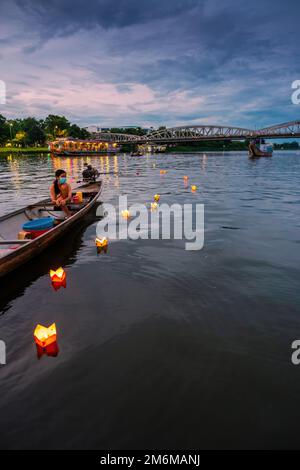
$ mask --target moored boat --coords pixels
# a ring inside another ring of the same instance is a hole
[[[273,146],[270,144],[265,144],[265,142],[258,139],[249,144],[249,158],[268,157],[272,157],[273,153]]]
[[[68,157],[87,156],[91,156],[115,154],[120,151],[120,147],[117,143],[109,142],[104,142],[99,140],[95,140],[91,139],[83,140],[72,138],[60,138],[56,140],[49,143],[49,150],[52,155],[59,157]]]
[[[0,277],[7,274],[28,261],[38,254],[45,250],[57,240],[63,236],[77,223],[95,207],[98,198],[101,193],[102,185],[101,180],[76,187],[74,194],[78,191],[82,193],[82,202],[74,204],[70,204],[71,217],[65,219],[62,211],[54,210],[53,204],[50,199],[46,199],[4,216],[0,217]],[[35,222],[40,220],[44,222],[46,218],[53,218],[53,226],[46,230],[42,230],[36,234],[34,238],[28,238],[20,239],[18,238],[23,226],[30,221]]]
[[[105,150],[85,151],[51,151],[52,154],[57,157],[70,157],[87,156],[108,155],[112,154],[114,155],[119,152],[119,150],[115,150],[111,149],[112,150]]]

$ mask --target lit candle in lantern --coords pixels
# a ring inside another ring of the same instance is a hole
[[[62,287],[66,288],[66,273],[63,269],[62,267],[61,267],[56,270],[50,270],[50,276],[52,283],[52,285],[55,290],[59,290]]]
[[[130,214],[129,210],[123,210],[122,212],[121,210],[122,217],[127,219],[130,218]]]
[[[54,282],[63,282],[66,278],[66,274],[62,267],[61,267],[56,270],[56,271],[51,269],[50,272],[50,277],[53,283]]]
[[[40,347],[44,348],[55,342],[56,342],[57,335],[56,326],[54,322],[52,325],[47,328],[39,324],[36,327],[34,331],[34,337],[35,341]]]
[[[98,248],[103,248],[108,246],[108,239],[106,237],[100,238],[97,237],[95,240],[95,243]]]

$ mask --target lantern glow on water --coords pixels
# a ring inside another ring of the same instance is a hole
[[[34,331],[34,337],[35,341],[40,347],[44,348],[55,342],[56,342],[57,335],[56,326],[54,322],[53,324],[48,327],[45,327],[39,324],[36,327]]]
[[[186,175],[183,177],[184,181],[188,181],[189,177]]]
[[[167,172],[167,170],[162,170],[164,169],[160,170],[160,174],[163,175],[165,175]]]
[[[38,343],[36,343],[37,353],[37,358],[39,359],[44,355],[52,357],[57,357],[59,353],[58,343],[55,341],[54,342],[45,347],[41,347]]]
[[[158,206],[157,202],[153,202],[152,204],[151,202],[151,210],[153,211],[157,209],[158,207]]]

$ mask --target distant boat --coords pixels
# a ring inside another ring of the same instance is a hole
[[[143,152],[139,151],[137,152],[133,152],[129,155],[131,155],[131,157],[143,156],[144,155]]]
[[[261,141],[257,140],[252,142],[249,145],[249,158],[268,157],[272,157],[273,153],[273,148],[272,144],[265,144],[265,142],[264,141],[260,142]]]

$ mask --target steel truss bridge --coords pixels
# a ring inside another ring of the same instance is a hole
[[[235,127],[212,125],[182,126],[178,127],[161,129],[150,133],[144,136],[139,136],[127,134],[123,134],[104,132],[97,133],[97,138],[105,142],[140,144],[161,144],[190,142],[194,142],[208,140],[241,140],[257,138],[300,138],[300,120],[263,128],[258,130]]]

